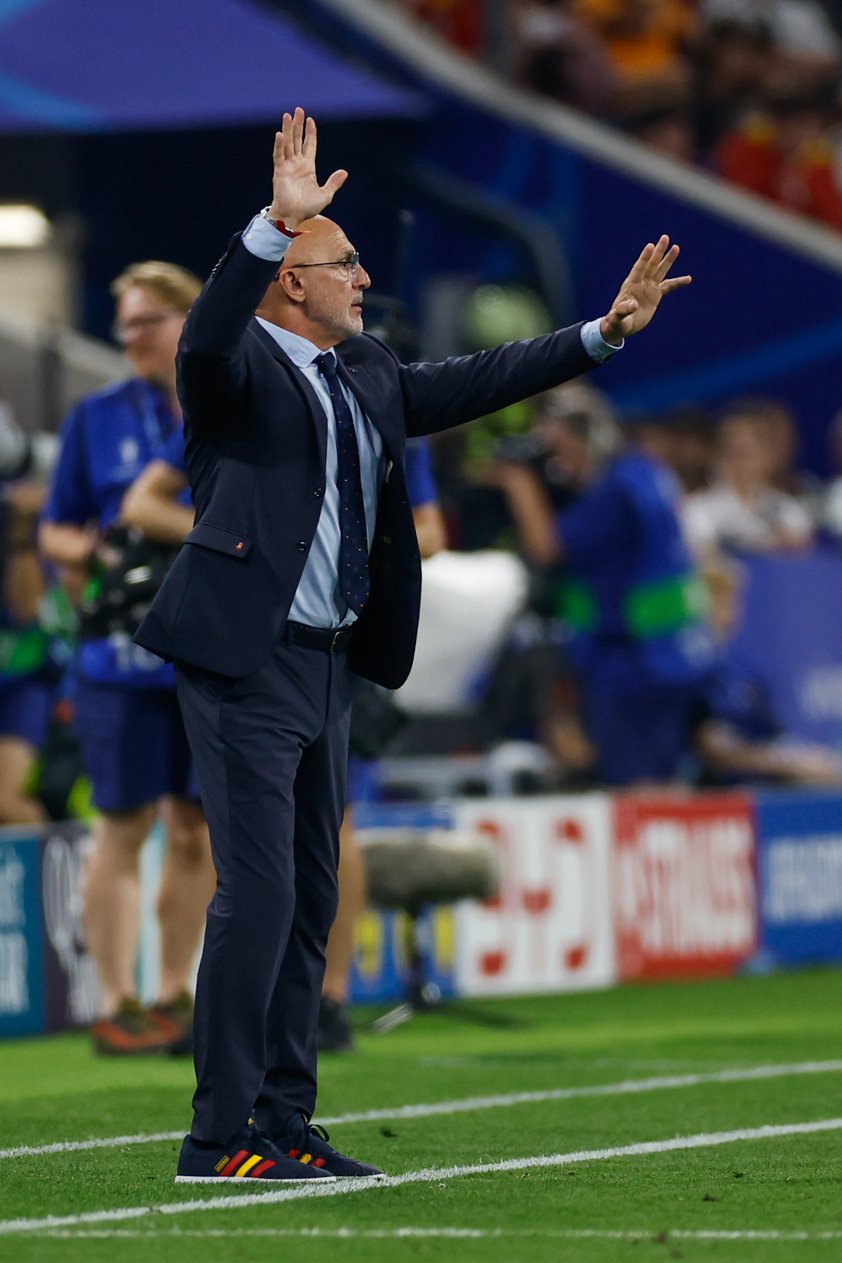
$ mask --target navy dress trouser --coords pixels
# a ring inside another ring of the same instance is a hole
[[[313,1114],[316,1100],[316,1035],[326,942],[337,906],[338,834],[344,808],[351,684],[346,654],[283,642],[265,667],[241,680],[223,677],[177,663],[178,695],[199,778],[217,874],[217,889],[209,907],[196,993],[194,1034],[197,1083],[192,1134],[197,1140],[222,1144],[244,1128],[250,1115],[262,1129],[283,1136],[296,1113]]]

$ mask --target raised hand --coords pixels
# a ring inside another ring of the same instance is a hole
[[[275,134],[274,152],[273,195],[270,212],[273,218],[283,220],[287,227],[294,230],[300,222],[321,212],[330,202],[347,177],[347,171],[341,169],[333,172],[323,186],[318,185],[315,169],[317,146],[316,124],[312,117],[306,117],[302,108],[297,107],[292,115],[285,113],[282,120],[282,129]]]
[[[601,320],[600,329],[603,337],[608,343],[618,344],[626,337],[639,332],[649,324],[663,296],[692,282],[690,275],[668,278],[668,274],[679,253],[678,244],[671,245],[667,236],[663,234],[655,244],[647,243],[621,287],[608,314]]]

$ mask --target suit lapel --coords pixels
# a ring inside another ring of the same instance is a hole
[[[392,460],[400,460],[401,447],[396,422],[380,388],[364,366],[352,363],[348,365],[340,352],[353,346],[353,340],[337,348],[337,371],[342,383],[356,398],[362,410],[382,436],[385,448]],[[287,372],[293,384],[306,403],[317,434],[322,461],[326,455],[327,418],[318,398],[304,375],[263,327],[255,319],[249,327],[260,343]]]
[[[315,429],[322,465],[326,460],[327,430],[327,418],[318,398],[304,375],[266,330],[254,319],[249,328],[257,337],[262,346],[271,354],[273,358],[286,372],[292,384],[302,399],[306,406]]]
[[[401,449],[395,420],[378,385],[367,370],[361,365],[352,364],[347,366],[338,355],[338,375],[343,384],[355,397],[364,413],[379,432],[390,457],[394,460],[400,459]]]

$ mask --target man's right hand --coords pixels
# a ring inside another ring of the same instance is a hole
[[[329,204],[349,174],[343,169],[334,171],[322,187],[318,183],[315,171],[317,144],[316,124],[312,117],[305,118],[304,110],[298,106],[292,115],[284,113],[281,130],[275,134],[274,153],[273,195],[270,211],[271,218],[283,221],[287,228],[294,231],[299,223],[318,214]]]

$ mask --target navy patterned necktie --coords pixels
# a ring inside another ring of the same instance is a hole
[[[339,514],[340,537],[339,572],[339,591],[349,608],[359,616],[369,596],[368,541],[361,477],[359,452],[351,409],[339,383],[335,355],[326,353],[317,357],[316,362],[330,393],[336,424],[337,458],[337,478],[340,505]]]

